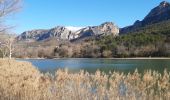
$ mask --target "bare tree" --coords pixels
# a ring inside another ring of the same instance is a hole
[[[0,46],[0,50],[2,54],[2,58],[5,58],[7,55],[7,51],[8,51],[6,46],[1,43]]]
[[[14,44],[13,46],[14,39],[10,34],[9,37],[7,39],[5,44],[8,50],[9,56],[8,54],[10,60],[12,57],[12,53],[14,50]]]
[[[0,37],[1,35],[0,42],[1,40],[0,45],[0,50],[2,54],[2,55],[4,59],[7,55],[11,60],[12,53],[14,50],[14,39],[15,39],[13,34],[1,34]]]
[[[11,25],[10,27],[5,25],[4,24],[3,22],[6,17],[10,15],[15,13],[17,10],[18,12],[18,10],[20,7],[20,1],[22,0],[0,0],[0,33],[4,33],[2,32],[9,30],[7,29],[11,29]]]
[[[15,13],[20,7],[20,1],[22,0],[0,0],[0,33],[1,35],[8,32],[8,30],[12,28],[11,26],[6,26],[3,22],[7,16],[8,16]],[[1,41],[0,47],[2,48],[0,50],[3,51],[3,57],[4,56],[5,56],[8,48],[9,57],[11,60],[12,51],[13,43],[12,45],[14,38],[13,40],[12,35],[11,37],[9,33],[7,36],[8,37],[4,39],[2,39],[6,41],[1,42],[3,41]],[[2,50],[6,50],[4,51]]]

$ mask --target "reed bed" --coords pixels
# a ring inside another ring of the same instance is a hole
[[[110,72],[107,74],[97,70],[95,74],[91,74],[82,70],[78,73],[69,73],[68,69],[63,70],[61,69],[56,71],[55,75],[46,74],[42,74],[34,67],[30,63],[24,62],[19,62],[12,60],[0,60],[0,100],[170,100],[170,72],[165,70],[163,75],[155,71],[148,70],[141,74],[136,70],[132,73],[126,74],[118,72]]]

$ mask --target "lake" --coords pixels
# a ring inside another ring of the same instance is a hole
[[[63,69],[67,68],[70,72],[79,72],[80,70],[84,70],[90,72],[90,73],[94,73],[96,70],[100,70],[105,72],[107,73],[110,71],[117,71],[126,73],[130,72],[134,72],[135,69],[139,69],[137,70],[141,73],[145,71],[146,70],[152,69],[153,70],[158,71],[161,73],[163,73],[164,69],[167,69],[169,72],[170,70],[170,59],[20,59],[20,61],[26,61],[30,62],[35,66],[42,72],[47,73],[45,72],[49,72],[53,74],[58,69]]]

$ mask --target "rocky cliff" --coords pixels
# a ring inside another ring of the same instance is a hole
[[[74,33],[73,33],[72,37],[74,37],[71,39],[83,38],[91,36],[107,35],[111,35],[116,36],[119,34],[119,29],[114,23],[110,22],[106,22],[98,26],[94,26],[90,27],[91,26],[81,29],[78,31]]]
[[[24,32],[16,38],[18,39],[16,40],[30,40],[39,41],[54,37],[61,39],[68,39],[68,37],[72,32],[64,27],[63,26],[59,26],[48,30],[45,30],[41,29],[28,31]]]
[[[117,36],[119,32],[119,29],[114,23],[110,22],[106,22],[98,26],[89,26],[84,28],[80,28],[82,29],[76,28],[78,29],[80,30],[76,30],[74,29],[73,31],[69,26],[69,28],[62,26],[58,26],[54,28],[47,30],[39,29],[41,30],[35,30],[23,32],[22,34],[17,37],[17,40],[22,41],[20,40],[25,40],[40,41],[52,38],[56,38],[60,40],[71,40],[76,39],[83,38],[91,36],[106,35],[110,35],[112,34],[113,36]]]

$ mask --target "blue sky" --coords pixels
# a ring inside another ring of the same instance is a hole
[[[13,17],[6,19],[6,23],[11,25],[16,26],[13,30],[15,33],[19,34],[24,31],[35,29],[46,29],[54,27],[59,25],[68,26],[77,26],[81,27],[94,25],[98,25],[104,22],[109,21],[116,23],[119,27],[122,27],[133,24],[137,19],[142,20],[151,9],[159,4],[163,0],[23,0],[22,4],[22,8],[19,13],[15,14]]]

